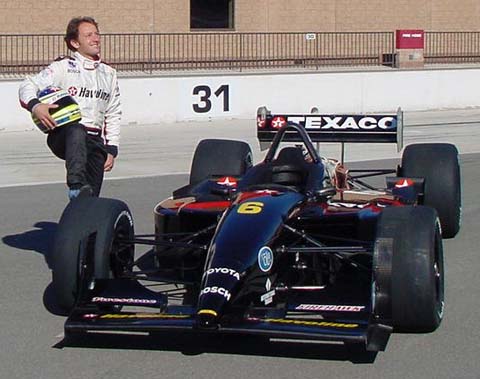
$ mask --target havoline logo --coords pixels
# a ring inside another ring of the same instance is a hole
[[[80,87],[80,88],[77,92],[76,96],[78,97],[91,98],[95,98],[101,100],[108,101],[110,98],[110,94],[101,89],[96,90],[90,89],[84,87]]]

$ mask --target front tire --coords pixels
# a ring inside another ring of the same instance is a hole
[[[390,320],[395,331],[421,333],[435,331],[442,321],[444,306],[444,271],[442,242],[439,222],[436,211],[432,208],[420,206],[414,207],[385,208],[378,221],[373,266],[373,299],[375,311],[380,318]]]
[[[53,260],[52,281],[54,292],[58,305],[68,312],[73,308],[81,292],[94,283],[94,279],[104,279],[118,276],[132,264],[134,252],[132,244],[120,243],[120,239],[132,239],[134,234],[133,218],[126,204],[119,200],[89,197],[76,199],[70,202],[62,214],[56,234],[53,247]]]

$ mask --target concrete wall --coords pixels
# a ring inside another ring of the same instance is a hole
[[[478,92],[480,85],[480,68],[466,69],[436,70],[392,70],[364,72],[327,72],[280,74],[248,74],[172,77],[120,78],[120,85],[124,113],[123,124],[148,124],[192,120],[208,121],[214,119],[253,118],[258,106],[265,105],[275,112],[307,112],[316,105],[322,113],[347,113],[386,112],[395,111],[399,107],[407,111],[432,109],[478,107],[480,103]],[[32,129],[33,125],[27,112],[19,107],[17,92],[19,80],[2,80],[0,84],[0,100],[4,111],[0,120],[0,130],[9,131]]]
[[[390,31],[400,28],[410,28],[434,31],[480,31],[480,8],[478,0],[234,0],[235,31],[245,32],[252,31]],[[6,0],[0,2],[0,33],[64,33],[66,24],[71,17],[82,15],[90,15],[99,20],[102,32],[188,32],[190,28],[190,0],[85,0],[78,2],[59,0]]]

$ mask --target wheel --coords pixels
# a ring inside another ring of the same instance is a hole
[[[443,317],[444,301],[444,273],[442,241],[437,213],[433,208],[422,206],[385,208],[378,220],[373,262],[372,299],[375,312],[380,318],[390,319],[395,331],[408,332],[430,332],[435,330],[440,324]]]
[[[246,142],[233,140],[213,139],[205,139],[198,144],[194,154],[190,174],[190,184],[195,184],[207,178],[212,175],[229,176],[242,176],[252,165],[252,154],[250,146]]]
[[[131,265],[134,256],[133,245],[122,243],[118,239],[131,239],[134,235],[133,219],[127,205],[119,200],[89,197],[76,199],[68,204],[60,219],[53,246],[53,259],[52,282],[54,291],[58,305],[66,310],[72,310],[83,287],[94,284],[94,279],[103,279],[118,276]]]
[[[458,158],[458,152],[455,146],[451,144],[433,144],[415,144],[407,146],[403,152],[400,172],[400,176],[407,177],[419,177],[424,178],[424,194],[422,204],[435,208],[438,213],[442,229],[442,236],[445,238],[453,238],[458,232],[460,228],[461,218],[461,187],[460,170]]]

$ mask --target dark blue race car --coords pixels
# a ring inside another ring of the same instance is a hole
[[[314,143],[335,142],[344,143],[402,143],[402,112],[391,115],[321,115],[317,112],[303,115],[273,115],[265,108],[260,108],[257,117],[257,133],[261,144],[270,146],[264,160],[253,166],[250,145],[241,141],[207,139],[200,142],[194,154],[189,183],[155,206],[155,234],[135,236],[133,218],[126,204],[117,199],[95,198],[76,199],[69,204],[61,217],[54,245],[53,287],[59,304],[70,313],[64,327],[66,334],[101,331],[179,331],[212,335],[239,334],[310,340],[339,341],[373,351],[384,350],[391,331],[422,333],[435,331],[441,323],[444,307],[444,271],[442,239],[455,237],[460,227],[461,196],[458,150],[452,144],[412,144],[403,150],[400,166],[394,169],[347,170],[342,158],[338,161],[319,156]],[[368,177],[386,175],[386,185],[379,189],[368,183]],[[137,251],[147,245],[142,254]]]

